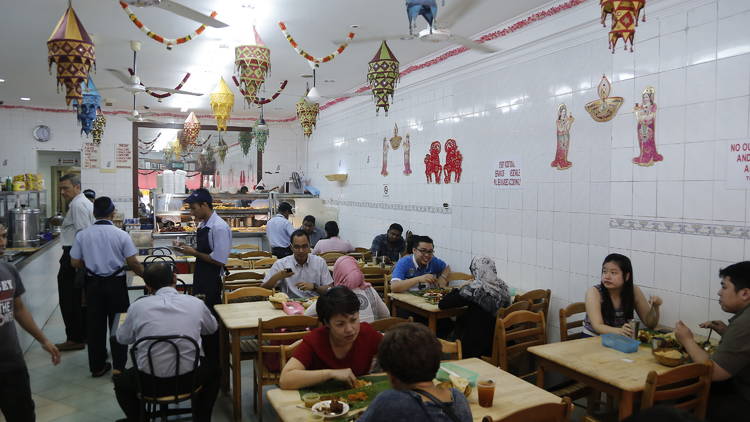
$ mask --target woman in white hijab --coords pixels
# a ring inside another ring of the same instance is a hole
[[[491,355],[496,316],[499,309],[510,305],[511,300],[508,288],[504,281],[498,277],[494,261],[490,258],[485,256],[473,257],[470,267],[474,279],[461,287],[453,290],[449,294],[445,295],[438,305],[442,309],[467,306],[467,311],[457,318],[456,335],[462,341],[463,354],[464,358],[487,356]]]

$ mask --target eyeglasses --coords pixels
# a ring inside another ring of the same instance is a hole
[[[310,248],[309,244],[305,244],[303,245],[291,245],[292,249],[297,250],[305,250]]]
[[[434,249],[425,249],[417,248],[416,250],[423,254],[428,255],[433,255],[434,253]]]

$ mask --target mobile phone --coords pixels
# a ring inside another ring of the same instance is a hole
[[[291,268],[287,268],[284,270],[288,273],[292,273],[293,272]]]

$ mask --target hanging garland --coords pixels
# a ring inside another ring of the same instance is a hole
[[[299,47],[299,45],[287,30],[286,25],[281,20],[278,24],[282,32],[290,44],[300,56],[311,62],[316,64],[329,62],[344,51],[348,45],[348,42],[352,40],[355,36],[355,33],[351,32],[347,35],[347,38],[344,43],[339,46],[336,51],[329,55],[322,58],[317,58],[311,55]]]
[[[165,37],[159,35],[152,31],[141,22],[125,2],[119,1],[120,5],[133,23],[137,27],[149,37],[158,42],[166,45],[167,49],[171,50],[172,46],[182,44],[187,42],[201,34],[206,29],[206,25],[201,25],[192,33],[176,39],[163,38]],[[210,15],[214,19],[218,13],[216,11],[212,11]]]
[[[158,94],[153,91],[146,89],[145,91],[150,95],[160,100],[169,97],[174,93],[168,93]],[[174,89],[176,90],[180,90],[190,77],[192,75],[188,72],[185,76],[180,82]],[[128,68],[128,73],[132,76],[136,75],[132,68]],[[140,85],[146,88],[144,84],[141,81]]]
[[[254,103],[258,105],[264,105],[269,103],[275,100],[281,93],[285,88],[289,80],[284,80],[281,84],[279,89],[269,98],[261,98],[256,96],[253,100]],[[232,79],[240,91],[243,96],[247,98],[247,94],[245,90],[241,87],[239,82],[235,76],[232,76]]]

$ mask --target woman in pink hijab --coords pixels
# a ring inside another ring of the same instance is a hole
[[[333,272],[333,286],[345,286],[354,292],[357,296],[360,302],[360,307],[359,316],[360,320],[369,323],[376,320],[391,317],[387,307],[370,283],[365,282],[364,276],[356,260],[350,256],[342,256],[335,261]],[[305,315],[312,316],[317,316],[316,306],[312,305],[306,310]]]

